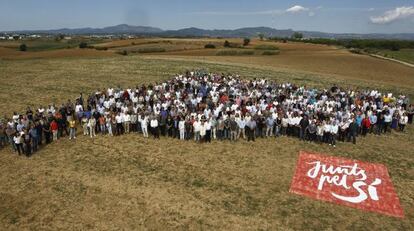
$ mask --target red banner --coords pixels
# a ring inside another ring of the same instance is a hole
[[[337,157],[327,156],[319,154],[305,152],[301,151],[299,157],[294,176],[291,185],[290,192],[321,200],[327,201],[368,211],[376,212],[396,217],[404,218],[404,214],[400,204],[399,199],[395,191],[385,166],[381,164],[375,164],[369,163]]]

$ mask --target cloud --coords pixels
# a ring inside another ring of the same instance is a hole
[[[315,13],[312,11],[311,10],[308,14],[309,17],[311,17],[315,16]]]
[[[390,23],[394,21],[412,16],[414,16],[414,7],[412,6],[407,7],[403,6],[405,7],[398,7],[392,10],[386,11],[383,15],[370,18],[371,22],[377,24],[385,24]]]
[[[309,9],[299,5],[296,5],[286,10],[286,12],[291,13],[297,13],[305,11],[308,11]]]

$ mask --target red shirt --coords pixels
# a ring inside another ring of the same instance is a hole
[[[58,130],[58,125],[56,121],[52,121],[50,125],[51,130],[54,131]]]

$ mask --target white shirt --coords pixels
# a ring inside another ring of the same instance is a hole
[[[154,128],[158,127],[158,120],[156,119],[152,119],[150,123],[150,125],[153,129]]]

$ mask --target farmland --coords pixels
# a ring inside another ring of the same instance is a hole
[[[412,146],[414,139],[414,128],[409,126],[406,133],[395,133],[379,137],[371,136],[359,139],[357,145],[339,144],[336,149],[329,146],[302,142],[294,138],[260,139],[254,144],[245,142],[214,142],[210,144],[199,144],[163,138],[159,141],[132,134],[119,137],[99,137],[92,139],[80,136],[74,141],[64,139],[43,148],[31,158],[19,157],[8,148],[0,150],[0,185],[0,230],[111,230],[115,229],[140,230],[145,228],[156,230],[186,230],[203,229],[226,230],[345,230],[380,230],[412,230],[414,226],[414,152]],[[58,104],[77,97],[80,92],[88,93],[111,86],[132,87],[144,83],[155,83],[187,70],[201,69],[223,73],[236,73],[245,78],[265,77],[274,80],[321,88],[329,87],[334,84],[361,89],[372,88],[414,96],[414,69],[403,65],[362,55],[352,54],[348,51],[329,46],[298,43],[279,43],[254,40],[246,47],[226,48],[222,46],[224,39],[168,39],[106,40],[92,46],[109,48],[105,50],[71,48],[26,52],[21,52],[9,46],[0,46],[0,115],[9,115],[14,111],[23,111],[28,106],[35,107],[52,103]],[[288,192],[299,150],[306,150],[386,165],[406,215],[404,220],[301,197]],[[260,45],[274,45],[281,52],[276,55],[262,55],[255,47]],[[218,50],[253,50],[251,55],[217,55]],[[150,53],[132,52],[161,46],[166,51]],[[217,49],[204,49],[207,43],[215,44]],[[123,56],[116,53],[127,49],[130,54]],[[240,44],[240,39],[228,40]]]

